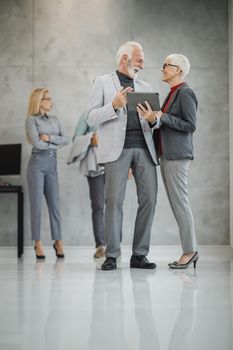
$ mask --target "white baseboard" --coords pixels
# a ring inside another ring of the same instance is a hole
[[[200,256],[202,261],[208,261],[212,260],[219,261],[226,261],[233,260],[233,251],[232,247],[228,246],[212,246],[202,245],[198,247]],[[153,245],[150,247],[149,258],[162,261],[166,261],[178,258],[182,253],[181,246],[157,246]],[[93,255],[95,248],[91,246],[65,246],[65,253],[67,258],[80,257],[89,257]],[[13,258],[17,257],[17,251],[16,247],[0,247],[0,257],[13,257]],[[125,245],[121,247],[122,253],[122,258],[128,259],[131,255],[131,246]],[[24,251],[23,258],[34,256],[34,251],[31,246],[25,246]],[[45,246],[46,256],[54,256],[54,251],[52,246]]]

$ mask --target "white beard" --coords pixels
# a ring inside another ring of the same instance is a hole
[[[129,60],[127,67],[128,72],[129,76],[133,79],[137,77],[137,75],[140,70],[141,69],[132,65],[131,64]]]

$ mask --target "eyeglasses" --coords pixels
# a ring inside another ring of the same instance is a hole
[[[173,64],[165,63],[164,63],[162,67],[164,69],[168,66],[170,66],[179,68],[179,66]]]
[[[42,100],[52,101],[51,102],[53,101],[52,98],[42,98]]]

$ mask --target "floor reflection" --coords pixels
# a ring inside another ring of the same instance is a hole
[[[51,283],[49,300],[48,305],[48,315],[45,324],[44,328],[45,338],[45,349],[48,350],[54,349],[58,350],[62,349],[62,344],[61,340],[62,332],[62,321],[63,323],[62,314],[62,308],[60,307],[62,303],[62,278],[64,271],[65,265],[64,260],[57,258],[55,263],[51,274],[52,276]]]
[[[130,272],[132,283],[134,302],[135,319],[138,327],[139,335],[139,345],[138,350],[159,350],[159,339],[153,314],[152,307],[150,291],[148,280],[150,277],[154,279],[156,271],[142,271],[134,269],[130,270]]]
[[[88,349],[92,350],[101,349],[117,349],[126,350],[127,348],[125,340],[124,317],[124,302],[122,286],[122,272],[120,269],[116,271],[104,272],[96,268],[94,278],[92,300],[92,313],[89,340],[89,345]]]
[[[173,271],[173,274],[180,278],[182,282],[182,290],[180,299],[179,303],[179,313],[175,322],[173,330],[170,339],[169,346],[169,350],[186,350],[190,349],[191,336],[193,332],[196,320],[197,301],[198,283],[198,279],[197,275],[196,270],[186,270],[182,271]]]
[[[0,349],[5,350],[65,350],[100,350],[104,349],[117,350],[207,350],[232,350],[233,274],[233,261],[200,260],[196,271],[192,268],[182,271],[170,271],[165,263],[158,261],[157,271],[130,269],[128,259],[123,256],[116,271],[104,272],[100,270],[100,261],[97,265],[90,259],[92,249],[85,255],[77,255],[64,260],[56,259],[52,256],[44,261],[35,261],[34,255],[19,260],[9,257],[0,258]]]

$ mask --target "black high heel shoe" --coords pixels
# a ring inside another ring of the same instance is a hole
[[[64,254],[58,254],[55,242],[53,245],[53,247],[56,253],[56,256],[59,258],[64,258],[65,257]]]
[[[36,246],[34,246],[35,254],[36,254],[36,258],[41,260],[44,259],[45,259],[45,255],[37,255],[36,250]]]
[[[195,253],[189,261],[185,264],[180,264],[177,262],[176,261],[172,263],[168,264],[171,269],[186,269],[189,265],[193,263],[194,265],[194,269],[196,268],[196,264],[199,258],[198,252],[195,252]]]

